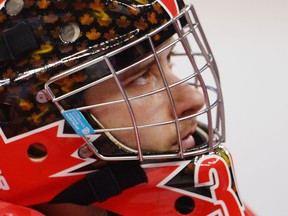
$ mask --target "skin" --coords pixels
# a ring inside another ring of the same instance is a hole
[[[136,96],[162,88],[164,85],[157,64],[154,59],[149,59],[129,71],[120,77],[121,83],[125,90],[128,97]],[[137,125],[143,125],[168,121],[175,119],[172,107],[167,92],[163,91],[142,98],[131,100],[131,104],[136,118]],[[141,146],[145,151],[156,152],[176,150],[179,148],[177,144],[178,140],[175,124],[169,124],[163,126],[151,127],[139,130]],[[202,93],[194,87],[186,83],[184,83],[171,89],[176,107],[176,113],[178,118],[184,117],[195,113],[203,107],[204,101]],[[132,122],[126,104],[124,102],[111,105],[91,109],[90,112],[105,128],[132,127]],[[89,105],[98,104],[116,100],[123,99],[122,94],[113,78],[92,87],[85,92],[84,97],[85,103]],[[159,59],[166,77],[168,83],[171,84],[181,80],[173,73],[170,61],[170,55],[173,48],[169,48],[159,55]],[[134,149],[137,149],[137,141],[133,130],[126,130],[111,133],[117,140]],[[180,122],[180,128],[181,140],[184,140],[190,134],[194,132],[197,124],[195,118]],[[186,143],[186,148],[193,147],[194,143],[190,140],[190,142]]]

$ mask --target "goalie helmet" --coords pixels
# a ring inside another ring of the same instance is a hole
[[[224,129],[223,103],[218,72],[214,58],[192,5],[186,5],[180,0],[131,0],[127,1],[99,0],[52,1],[47,0],[2,0],[0,6],[0,122],[1,126],[0,153],[0,199],[17,204],[28,206],[49,202],[54,203],[68,202],[86,205],[93,203],[109,210],[123,214],[112,202],[122,191],[127,189],[145,182],[151,183],[156,176],[147,171],[159,167],[165,167],[170,161],[183,169],[182,175],[201,169],[195,165],[207,162],[202,157],[226,163],[227,170],[232,169],[230,158],[221,145],[225,138]],[[220,207],[224,213],[237,206],[239,211],[243,213],[244,209],[237,192],[237,188],[233,188],[234,192],[228,191],[234,207],[229,209]],[[196,213],[208,199],[197,201]],[[187,203],[185,196],[177,201],[177,206]],[[172,208],[179,213],[186,214],[185,208]],[[213,192],[209,192],[210,199],[216,199]],[[204,189],[199,196],[207,194]],[[211,207],[210,211],[219,211]],[[169,181],[170,186],[176,182]],[[203,180],[197,179],[200,185]],[[233,177],[230,182],[234,185]]]

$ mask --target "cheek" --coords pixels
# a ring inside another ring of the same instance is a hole
[[[155,123],[160,122],[167,121],[172,119],[172,117],[170,114],[170,102],[167,97],[165,93],[159,93],[152,95],[136,100],[132,101],[131,104],[132,107],[136,117],[136,119],[139,125]]]
[[[130,115],[125,105],[114,105],[112,106],[111,106],[99,109],[95,109],[91,111],[94,116],[103,124],[105,128],[111,128],[124,127],[128,127],[132,125],[132,123]]]
[[[160,126],[148,128],[147,128],[139,130],[141,145],[142,143],[142,148],[146,150],[159,151],[165,151],[170,150],[171,146],[175,141],[174,136],[175,138],[175,129],[173,125],[164,125]]]

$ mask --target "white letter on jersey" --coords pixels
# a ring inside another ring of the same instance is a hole
[[[5,176],[0,175],[0,189],[3,190],[9,190],[10,188],[5,178],[3,177]],[[2,174],[2,172],[0,169],[0,174]]]

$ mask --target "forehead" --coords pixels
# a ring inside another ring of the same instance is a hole
[[[144,62],[148,59],[151,58],[155,58],[155,55],[160,55],[164,52],[165,53],[171,51],[173,44],[170,44],[173,42],[173,38],[169,39],[159,46],[157,48],[150,44],[148,40],[145,40],[140,43],[136,44],[135,45],[123,50],[116,54],[110,57],[109,59],[111,62],[116,71],[118,71],[128,66],[133,65]]]
[[[117,51],[117,53],[107,57],[106,61],[102,60],[84,69],[85,74],[92,77],[96,75],[98,76],[93,78],[101,79],[108,76],[112,77],[113,72],[120,77],[127,77],[132,74],[143,68],[147,67],[155,62],[156,58],[160,58],[168,56],[171,52],[175,45],[174,40],[171,38],[164,43],[153,51],[152,47],[147,41],[143,41],[143,42],[136,45],[123,50]]]
[[[156,50],[157,53],[153,54],[152,52],[146,53],[143,54],[141,59],[140,57],[137,61],[133,63],[128,66],[129,69],[124,72],[119,74],[121,78],[122,77],[128,77],[134,73],[136,73],[144,68],[149,67],[153,64],[156,63],[156,59],[159,59],[160,61],[164,58],[167,58],[172,51],[174,46],[175,45],[171,46],[171,43],[167,42],[158,48]]]

